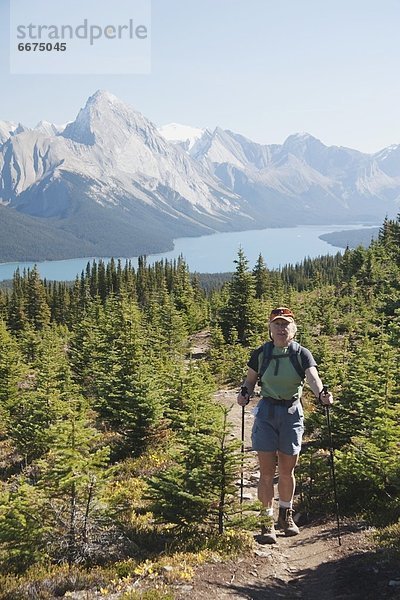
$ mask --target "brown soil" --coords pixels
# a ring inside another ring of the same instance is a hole
[[[190,598],[194,600],[215,599],[242,599],[267,600],[301,598],[308,600],[361,599],[378,600],[382,598],[400,598],[399,587],[392,585],[396,575],[392,568],[377,563],[377,555],[371,548],[365,531],[357,531],[348,526],[344,527],[342,533],[342,546],[338,545],[334,523],[329,522],[324,524],[313,524],[302,528],[300,534],[294,538],[279,537],[277,545],[263,546],[259,544],[252,554],[228,563],[207,565],[197,570],[194,580],[191,584],[176,589],[176,600]]]

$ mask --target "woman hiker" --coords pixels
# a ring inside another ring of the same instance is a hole
[[[253,351],[248,362],[248,373],[237,398],[238,405],[246,406],[260,376],[261,398],[254,412],[255,418],[252,433],[252,446],[258,455],[260,474],[258,489],[258,497],[263,507],[261,512],[262,534],[266,543],[277,543],[273,518],[274,478],[277,461],[279,476],[278,486],[279,496],[279,509],[278,526],[283,529],[286,536],[298,535],[299,530],[293,519],[293,499],[295,488],[294,470],[299,456],[304,428],[303,421],[303,409],[300,402],[305,378],[316,397],[324,404],[332,404],[333,398],[331,392],[325,392],[316,367],[316,363],[310,351],[293,341],[297,330],[294,316],[291,310],[285,307],[279,307],[272,311],[269,318],[269,329],[272,342],[267,343]]]

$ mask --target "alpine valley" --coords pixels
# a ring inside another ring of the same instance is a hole
[[[398,213],[400,201],[400,145],[391,146],[375,154],[368,154],[342,147],[328,147],[309,134],[292,134],[283,144],[261,145],[233,132],[217,128],[213,131],[170,125],[159,129],[140,113],[105,91],[99,91],[90,97],[74,121],[62,128],[42,121],[35,129],[0,121],[0,261],[46,260],[90,256],[132,256],[164,251],[172,248],[174,238],[215,233],[305,224],[348,223],[360,222],[375,224]]]

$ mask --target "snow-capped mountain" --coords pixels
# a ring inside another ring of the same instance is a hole
[[[172,238],[187,235],[198,235],[240,227],[256,226],[254,220],[242,210],[240,198],[227,189],[200,164],[161,136],[154,125],[142,115],[107,92],[98,91],[91,97],[73,122],[68,124],[61,133],[52,135],[48,127],[29,130],[10,136],[0,149],[0,203],[21,213],[37,218],[52,219],[53,225],[78,235],[80,240],[90,237],[95,245],[109,241],[102,253],[120,254],[161,250],[172,243]]]
[[[368,220],[380,220],[385,213],[393,215],[400,206],[400,146],[392,146],[378,153],[371,155],[344,147],[326,146],[320,141],[307,133],[300,133],[289,136],[283,145],[261,145],[233,132],[217,128],[212,132],[206,131],[190,150],[190,155],[203,165],[223,182],[232,191],[257,203],[261,211],[263,207],[268,210],[274,207],[268,200],[280,196],[281,202],[299,222],[309,222],[310,217],[315,219],[319,216],[327,222],[337,219],[342,223],[343,217]]]
[[[202,129],[175,123],[171,123],[158,128],[159,133],[168,141],[180,146],[183,149],[187,151],[191,149],[198,139],[202,137],[206,130],[207,129]]]
[[[90,97],[73,122],[61,127],[42,120],[35,129],[0,121],[0,240],[9,239],[10,256],[0,242],[0,259],[41,258],[54,256],[56,248],[63,248],[62,256],[113,255],[126,256],[165,250],[171,247],[173,238],[214,232],[306,223],[344,223],[362,220],[376,223],[398,211],[400,194],[400,146],[392,146],[372,155],[341,147],[328,147],[308,134],[293,134],[281,145],[260,145],[241,135],[217,127],[214,131],[189,128],[173,124],[159,129],[143,115],[108,92],[99,91]],[[36,253],[27,255],[25,249],[29,235],[34,236],[36,227],[38,234],[32,244]],[[18,243],[18,226],[24,233]]]
[[[73,142],[72,150],[87,167],[87,173],[107,183],[112,183],[137,197],[139,193],[138,184],[150,194],[139,194],[146,203],[165,203],[166,199],[162,194],[168,192],[169,198],[164,210],[169,211],[173,202],[171,195],[179,195],[181,203],[185,199],[191,208],[217,215],[234,210],[235,196],[222,187],[223,186],[198,164],[164,139],[153,124],[140,113],[132,109],[107,92],[99,92],[89,99],[84,109],[79,112],[77,119],[66,127],[60,136]],[[160,194],[160,187],[166,188],[164,192]]]

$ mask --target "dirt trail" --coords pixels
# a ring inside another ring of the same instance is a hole
[[[303,598],[307,600],[362,599],[378,600],[382,598],[399,598],[398,589],[389,586],[391,574],[380,570],[376,566],[375,554],[370,548],[364,532],[351,531],[348,527],[343,533],[342,546],[339,547],[335,538],[335,528],[331,522],[324,525],[314,525],[303,527],[300,534],[295,538],[280,537],[277,544],[272,546],[263,546],[259,544],[252,554],[240,559],[223,564],[207,565],[199,569],[192,584],[176,591],[176,600],[190,598],[194,600],[215,599],[221,600],[260,599]]]

